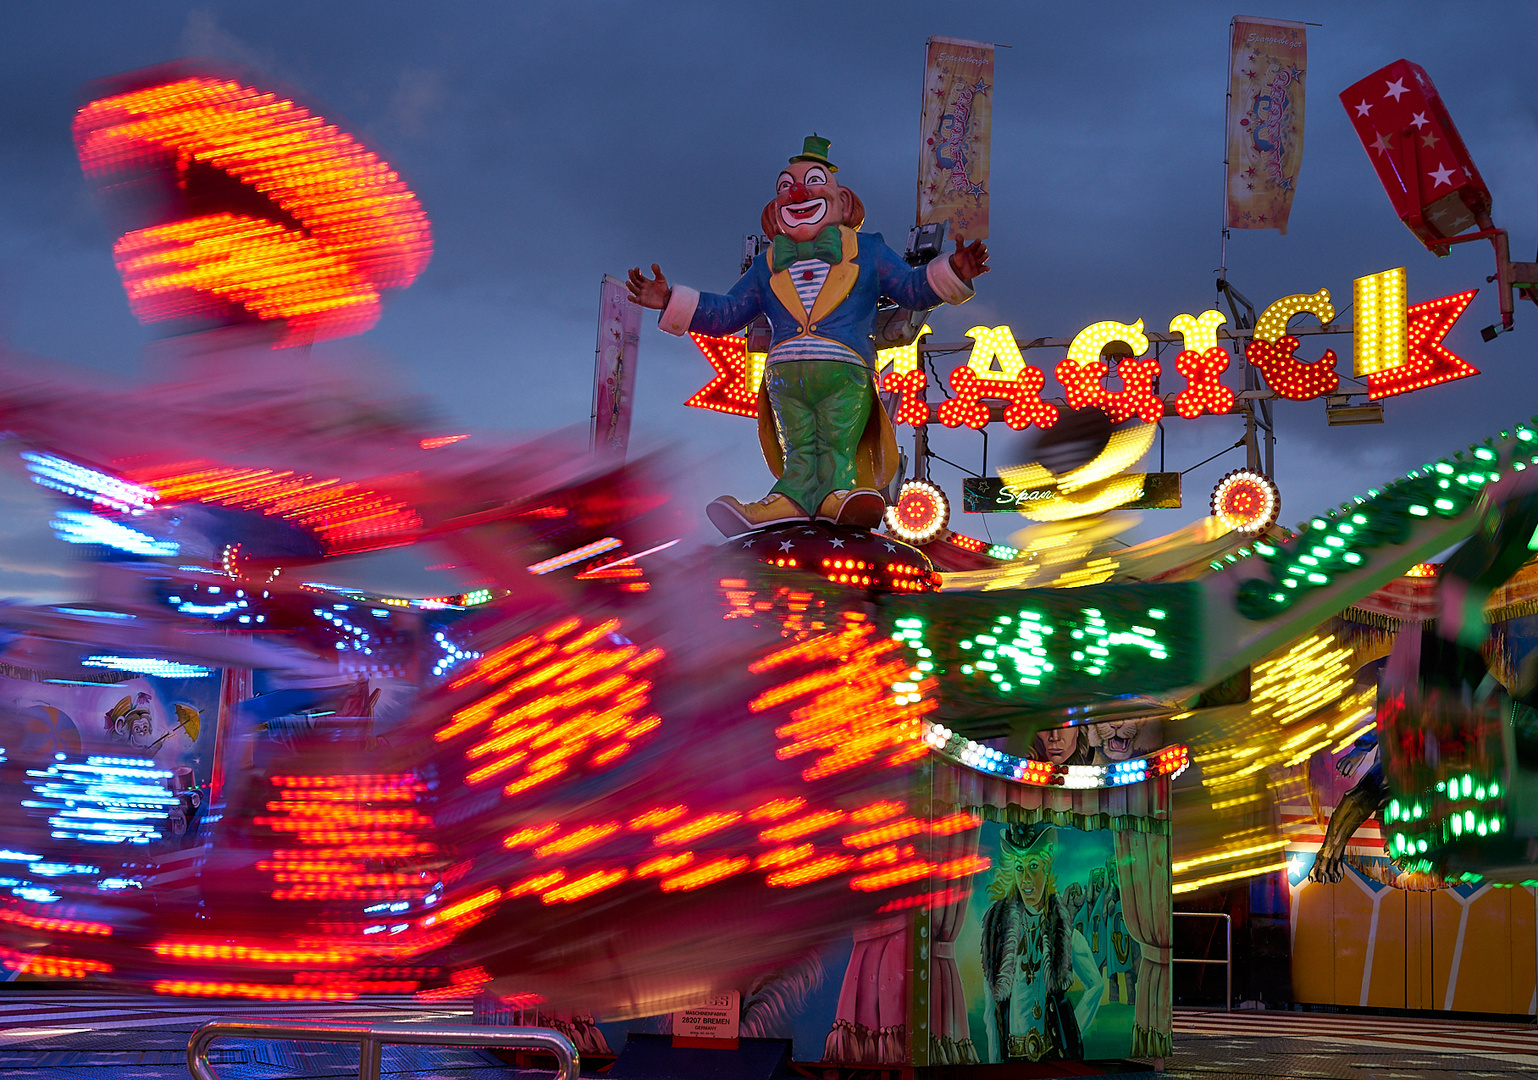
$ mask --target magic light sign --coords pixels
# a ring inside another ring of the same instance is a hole
[[[1169,332],[1180,336],[1183,346],[1173,364],[1185,385],[1174,395],[1162,395],[1155,388],[1165,369],[1159,357],[1147,355],[1150,345],[1143,322],[1099,321],[1079,331],[1052,372],[1070,409],[1100,408],[1116,423],[1136,417],[1150,424],[1172,414],[1187,419],[1233,411],[1237,395],[1221,379],[1233,361],[1217,336],[1227,317],[1215,309],[1197,315],[1179,314],[1169,321]],[[1356,279],[1353,290],[1354,328],[1353,376],[1366,379],[1369,399],[1378,400],[1480,373],[1442,343],[1446,335],[1471,302],[1477,289],[1408,306],[1404,267]],[[948,374],[948,399],[938,404],[938,419],[944,426],[982,428],[990,422],[989,402],[1004,403],[1003,419],[1012,429],[1049,428],[1058,421],[1059,407],[1044,398],[1046,371],[1026,362],[1011,328],[978,326],[966,332],[974,343],[967,361]],[[1301,341],[1287,330],[1293,317],[1311,315],[1328,325],[1336,313],[1328,289],[1276,299],[1259,317],[1243,355],[1277,397],[1300,402],[1339,393],[1338,356],[1332,349],[1313,359],[1297,356]],[[690,334],[717,374],[685,404],[745,416],[756,416],[765,355],[747,352],[745,337],[715,338]],[[877,368],[882,391],[899,396],[894,422],[916,426],[930,422],[931,410],[923,396],[929,382],[915,343],[877,352]],[[1118,390],[1105,385],[1112,369],[1102,354],[1113,342],[1127,345],[1132,353],[1117,363]]]

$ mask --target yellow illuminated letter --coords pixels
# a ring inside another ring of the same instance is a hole
[[[1368,375],[1404,365],[1407,358],[1406,270],[1402,267],[1356,279],[1354,283],[1354,374],[1358,376]]]
[[[976,326],[965,332],[975,342],[966,365],[980,378],[986,380],[1013,382],[1026,365],[1012,332],[1008,326],[993,327]],[[994,370],[993,365],[996,360],[999,370]]]
[[[889,363],[892,373],[903,374],[919,370],[919,342],[927,334],[931,333],[931,329],[926,323],[909,344],[880,350],[876,352],[876,370],[878,374],[886,369]]]
[[[1287,332],[1288,323],[1293,316],[1305,312],[1313,314],[1325,325],[1334,319],[1335,312],[1328,289],[1322,289],[1313,294],[1295,294],[1278,299],[1269,306],[1256,322],[1253,334],[1256,339],[1276,345]]]
[[[1144,321],[1139,319],[1132,325],[1111,321],[1103,321],[1087,327],[1077,334],[1068,350],[1068,358],[1083,366],[1100,360],[1103,349],[1112,342],[1124,342],[1132,348],[1134,357],[1141,357],[1150,345],[1144,333]]]
[[[1179,314],[1170,321],[1169,331],[1183,336],[1185,350],[1203,353],[1218,347],[1217,330],[1226,321],[1226,317],[1218,310],[1209,310],[1195,317],[1189,314]]]

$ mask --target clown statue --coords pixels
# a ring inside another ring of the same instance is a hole
[[[971,298],[971,280],[988,271],[986,247],[979,240],[918,268],[912,268],[876,234],[860,234],[865,211],[859,197],[836,181],[837,168],[828,158],[829,141],[813,135],[779,175],[775,198],[763,209],[761,225],[773,242],[725,296],[669,285],[656,263],[650,280],[638,268],[630,270],[628,287],[633,301],[661,312],[658,326],[668,333],[735,334],[763,313],[772,325],[771,342],[759,395],[759,435],[764,454],[778,481],[764,499],[746,504],[725,495],[706,509],[711,521],[728,537],[771,525],[813,519],[865,528],[879,525],[885,504],[880,492],[896,471],[896,447],[892,426],[876,395],[872,333],[880,296],[916,312]]]

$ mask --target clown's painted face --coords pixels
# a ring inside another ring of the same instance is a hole
[[[847,198],[830,170],[819,162],[792,162],[778,177],[775,206],[778,228],[791,239],[798,241],[811,241],[827,226],[841,224],[846,217]]]

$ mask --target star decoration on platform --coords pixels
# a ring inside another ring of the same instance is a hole
[[[845,541],[841,538],[834,537],[830,542],[831,546],[834,548],[840,548],[844,547]]]
[[[1429,122],[1424,113],[1415,113],[1410,123],[1418,130],[1428,124]]]
[[[1377,138],[1370,146],[1381,153],[1385,153],[1392,148],[1388,132],[1380,132]]]
[[[1372,106],[1364,100],[1356,106],[1357,114],[1360,117],[1364,117],[1368,115]]]
[[[889,542],[886,542],[885,545],[887,552],[894,552],[897,550],[895,545]]]
[[[781,551],[788,552],[792,550],[794,545],[792,541],[787,540],[780,543],[779,548]]]
[[[1435,147],[1440,140],[1434,133],[1429,133],[1423,137],[1423,146],[1430,148]]]
[[[750,539],[743,542],[742,547],[745,548],[750,548],[753,546],[754,540]]]
[[[1426,174],[1435,181],[1434,188],[1446,184],[1451,185],[1451,178],[1453,175],[1453,170],[1449,169],[1445,165],[1441,165],[1437,170]]]
[[[1384,96],[1393,98],[1397,103],[1401,95],[1407,92],[1402,79],[1398,79],[1394,81],[1387,83],[1387,89]]]

